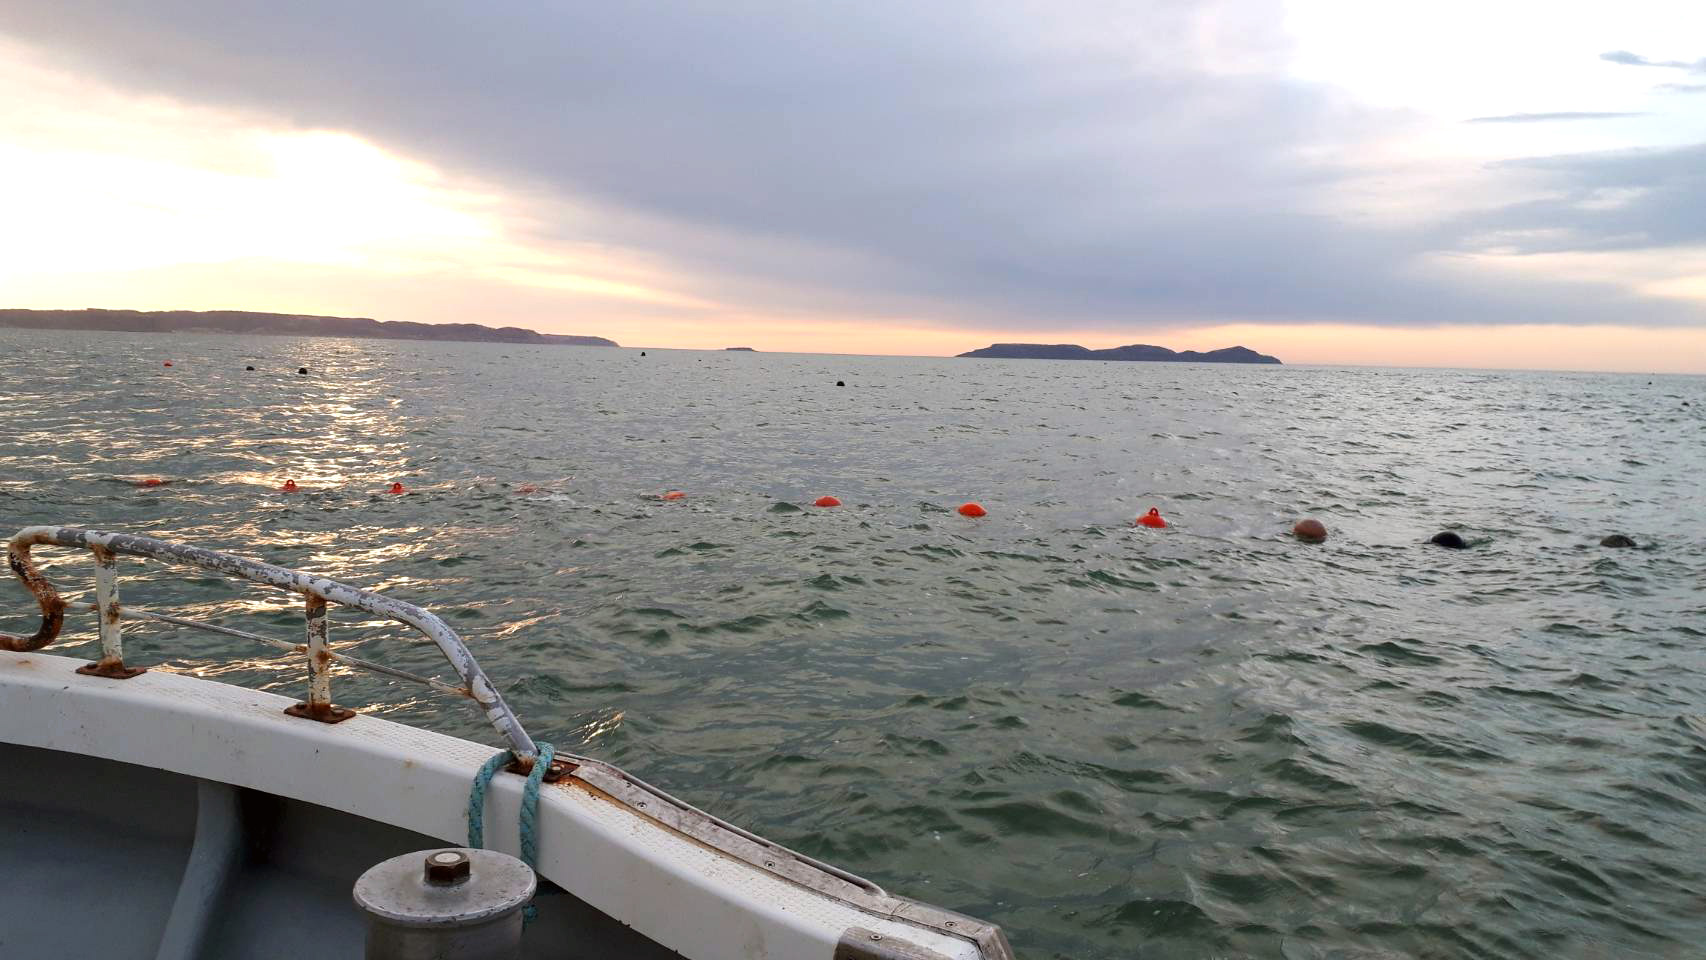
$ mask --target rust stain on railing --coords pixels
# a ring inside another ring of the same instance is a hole
[[[41,624],[34,634],[26,637],[0,633],[0,647],[9,651],[26,652],[38,650],[55,642],[63,625],[65,604],[51,584],[35,568],[30,557],[30,546],[39,541],[25,540],[21,534],[8,547],[7,557],[9,567],[35,598],[41,610]]]

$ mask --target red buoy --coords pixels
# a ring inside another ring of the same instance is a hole
[[[296,492],[298,489],[297,485],[293,479],[287,479],[279,489],[283,492]]]
[[[173,362],[168,360],[163,363],[163,367],[173,367]]]
[[[163,485],[164,481],[159,478],[144,478],[137,481],[136,485],[140,487],[155,487]]]
[[[662,500],[670,501],[682,499],[686,497],[686,493],[679,491],[671,491],[664,493],[661,497]]]
[[[516,492],[522,494],[532,494],[539,491],[539,487],[531,483],[523,483],[516,486]]]
[[[958,508],[958,513],[967,517],[982,517],[986,515],[987,511],[976,502],[969,502],[962,505]]]
[[[841,501],[832,496],[823,496],[814,501],[814,506],[824,508],[841,506]]]
[[[1158,508],[1152,507],[1146,514],[1138,518],[1136,523],[1143,526],[1153,528],[1163,528],[1167,527],[1167,523],[1159,513]]]
[[[399,482],[393,482],[387,491],[390,494],[402,494],[406,493],[404,486]]]

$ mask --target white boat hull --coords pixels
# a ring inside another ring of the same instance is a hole
[[[43,654],[0,651],[0,802],[9,823],[0,834],[0,957],[282,957],[359,955],[363,920],[350,901],[351,884],[365,867],[400,852],[467,841],[468,785],[494,748],[368,716],[331,725],[287,716],[288,698],[156,669],[125,681],[77,674],[83,661]],[[886,893],[714,820],[604,765],[590,762],[541,792],[538,827],[539,919],[523,936],[529,957],[689,957],[698,960],[1011,957],[998,928]],[[501,773],[491,784],[485,815],[487,847],[517,854],[522,777]]]

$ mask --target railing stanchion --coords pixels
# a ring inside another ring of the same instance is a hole
[[[98,661],[78,668],[77,673],[114,679],[128,679],[145,672],[145,668],[126,667],[123,661],[120,603],[118,597],[116,570],[116,554],[103,546],[92,544],[90,548],[96,560],[95,582],[96,602],[99,618],[99,637],[101,645],[101,656]]]
[[[285,709],[287,714],[328,723],[338,723],[355,715],[353,710],[337,707],[331,702],[330,687],[330,654],[328,636],[327,599],[309,591],[305,605],[309,683],[309,693],[307,701]]]

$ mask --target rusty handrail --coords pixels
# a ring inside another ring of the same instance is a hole
[[[89,548],[96,557],[96,597],[103,654],[99,662],[80,669],[83,674],[120,678],[142,672],[123,664],[119,625],[121,614],[116,585],[116,555],[125,554],[187,565],[294,591],[305,597],[310,691],[308,700],[287,712],[331,723],[350,715],[330,703],[329,662],[334,656],[328,648],[326,602],[352,607],[411,626],[433,641],[464,683],[461,691],[478,704],[490,723],[508,743],[520,770],[530,768],[537,754],[536,745],[456,633],[436,615],[413,605],[322,577],[214,551],[132,535],[59,526],[32,526],[19,531],[8,544],[7,563],[38,602],[43,622],[33,636],[21,637],[0,633],[0,649],[33,652],[54,642],[63,624],[66,603],[31,562],[30,547],[40,545]]]

